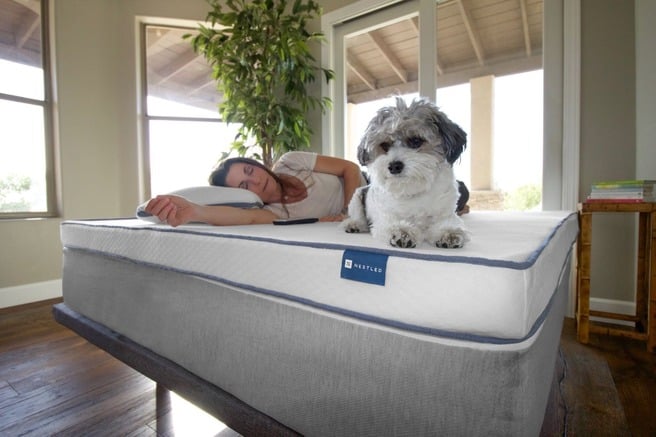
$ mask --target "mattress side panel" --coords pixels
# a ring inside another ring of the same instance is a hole
[[[70,307],[181,365],[290,427],[308,435],[448,435],[529,435],[540,426],[552,375],[541,372],[543,354],[552,359],[555,352],[553,341],[542,340],[559,335],[563,317],[558,305],[532,341],[514,348],[464,344],[454,346],[420,336],[406,334],[268,298],[194,277],[83,252],[66,251],[64,267],[64,300]]]

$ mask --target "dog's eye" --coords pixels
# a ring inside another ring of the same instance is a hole
[[[385,152],[388,152],[391,146],[390,143],[386,142],[384,142],[379,145],[381,149]]]
[[[419,148],[425,141],[423,138],[419,137],[410,137],[407,142],[407,146],[410,148],[415,149]]]

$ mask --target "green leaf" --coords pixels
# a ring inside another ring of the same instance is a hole
[[[269,164],[272,157],[279,156],[286,151],[309,147],[312,133],[306,117],[309,108],[324,111],[330,108],[332,103],[327,97],[319,97],[309,94],[307,85],[315,81],[317,72],[321,71],[327,83],[334,78],[334,73],[317,65],[309,44],[325,41],[322,33],[310,32],[305,28],[306,22],[321,14],[319,4],[312,0],[294,0],[291,8],[287,8],[287,0],[208,0],[211,8],[207,16],[207,22],[221,25],[222,29],[200,26],[196,37],[186,36],[195,51],[205,57],[212,68],[212,76],[223,95],[223,100],[217,109],[226,123],[240,123],[241,127],[232,144],[233,149],[241,155],[258,156]],[[228,11],[220,10],[222,2]]]

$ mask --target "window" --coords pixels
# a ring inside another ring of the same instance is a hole
[[[465,182],[471,189],[470,203],[477,209],[540,209],[541,203],[543,164],[542,0],[530,0],[520,3],[509,0],[498,0],[498,10],[485,4],[423,0],[400,2],[379,0],[374,11],[367,12],[363,1],[323,16],[322,29],[330,41],[323,57],[332,61],[338,79],[323,91],[334,99],[334,113],[324,119],[324,152],[354,159],[356,147],[367,124],[376,109],[391,102],[387,96],[398,94],[410,100],[420,93],[428,97],[435,88],[436,104],[468,133],[468,147],[454,167],[457,178]],[[519,160],[522,164],[519,170],[509,165]]]
[[[209,174],[224,152],[229,152],[231,144],[237,133],[238,125],[225,123],[220,120],[218,111],[219,95],[211,75],[211,70],[204,58],[193,51],[190,41],[183,39],[183,35],[194,33],[196,29],[147,24],[143,28],[145,53],[146,113],[147,172],[150,177],[146,179],[152,196],[191,186],[208,185]]]
[[[51,88],[49,80],[47,30],[47,1],[25,1],[0,0],[0,117],[2,124],[0,131],[0,218],[53,216],[56,212],[55,189],[51,120]]]

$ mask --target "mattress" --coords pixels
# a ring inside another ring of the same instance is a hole
[[[565,212],[509,213],[476,212],[465,216],[464,220],[472,239],[463,249],[440,249],[426,245],[413,249],[396,249],[374,241],[369,234],[345,234],[335,222],[288,226],[258,225],[249,226],[217,227],[196,224],[174,228],[133,219],[63,222],[61,230],[65,250],[82,251],[215,281],[255,293],[402,330],[483,344],[518,344],[532,336],[542,323],[555,292],[559,276],[578,231],[576,214]]]
[[[464,249],[442,249],[424,246],[413,249],[396,249],[377,243],[368,235],[346,234],[334,223],[281,226],[218,227],[191,225],[175,228],[130,219],[116,220],[68,221],[61,226],[64,254],[63,292],[66,306],[175,363],[300,434],[315,436],[539,435],[548,397],[568,294],[571,250],[578,229],[576,215],[567,212],[497,213],[474,212],[463,217],[473,237]]]

